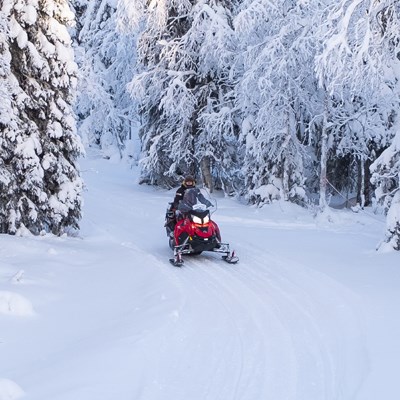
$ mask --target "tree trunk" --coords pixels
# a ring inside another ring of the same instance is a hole
[[[320,192],[319,203],[320,211],[324,211],[327,205],[326,199],[327,185],[327,165],[328,143],[328,134],[327,129],[329,106],[329,97],[328,93],[325,94],[324,109],[323,122],[321,138],[321,148],[320,171]]]
[[[289,189],[290,191],[289,184],[289,172],[287,169],[287,161],[285,156],[282,161],[282,176],[283,196],[283,200],[288,201],[289,199]],[[286,113],[286,129],[287,127],[285,141],[283,145],[285,147],[287,147],[290,140],[291,125],[290,122],[290,110],[288,109]]]
[[[363,159],[361,159],[361,178],[360,197],[360,205],[362,209],[364,209],[365,203],[365,164]]]
[[[371,162],[369,159],[360,159],[359,162],[358,183],[357,184],[357,201],[362,208],[370,204],[370,181],[371,175],[369,169]]]
[[[371,176],[370,167],[372,163],[370,159],[366,159],[364,163],[364,167],[365,173],[364,171],[365,178],[364,185],[365,187],[364,192],[364,196],[365,202],[364,206],[369,206],[371,203],[371,182],[370,184]]]
[[[211,164],[210,159],[209,157],[205,157],[201,160],[200,165],[204,185],[208,188],[211,193],[213,192],[213,183],[211,171]]]

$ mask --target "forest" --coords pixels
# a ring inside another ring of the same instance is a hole
[[[276,201],[287,201],[323,214],[335,196],[355,210],[371,206],[374,212],[387,214],[387,226],[383,246],[400,251],[400,2],[395,0],[93,0],[0,0],[0,232],[14,234],[26,230],[34,234],[50,232],[58,235],[78,228],[81,217],[83,183],[79,170],[79,159],[88,147],[100,148],[105,156],[140,166],[140,183],[167,188],[177,187],[185,174],[190,174],[211,191],[217,190],[260,208]]]

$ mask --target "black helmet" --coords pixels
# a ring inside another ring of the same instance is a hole
[[[186,176],[183,182],[184,186],[189,187],[194,187],[195,185],[195,180],[193,176],[191,175],[187,175],[189,176]]]

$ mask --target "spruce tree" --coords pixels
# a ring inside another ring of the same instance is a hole
[[[4,0],[1,7],[2,14],[0,48],[1,58],[0,71],[2,104],[0,121],[2,150],[0,163],[1,173],[0,188],[1,198],[0,207],[1,229],[3,233],[20,233],[27,229],[34,234],[42,232],[63,233],[68,227],[77,228],[81,213],[81,201],[82,181],[79,175],[77,158],[84,152],[75,130],[75,121],[72,106],[77,70],[73,58],[70,36],[66,26],[73,21],[73,16],[66,0],[45,1],[29,0]]]
[[[397,133],[392,143],[375,162],[372,166],[373,173],[372,180],[376,187],[376,198],[378,203],[382,204],[387,213],[386,228],[386,232],[385,237],[381,245],[382,250],[391,249],[400,250],[400,121],[397,121]]]
[[[387,232],[385,241],[394,248],[399,249],[400,236],[399,223],[400,204],[399,199],[399,163],[400,151],[398,131],[400,82],[399,69],[400,63],[399,50],[400,6],[398,2],[387,0],[377,2],[366,0],[341,0],[332,9],[328,17],[331,22],[325,34],[325,48],[317,60],[317,72],[325,77],[330,91],[338,93],[338,88],[346,87],[362,98],[364,103],[370,106],[364,116],[368,123],[359,130],[354,132],[358,143],[364,144],[366,127],[372,132],[372,142],[381,150],[390,145],[371,166],[378,201],[383,205],[388,214]],[[364,154],[364,158],[372,156],[372,154]]]
[[[311,10],[302,3],[290,0],[284,2],[280,7],[267,0],[248,0],[243,2],[240,12],[234,20],[237,36],[240,41],[240,59],[242,72],[238,73],[238,84],[235,89],[237,102],[243,124],[242,129],[246,150],[244,169],[246,196],[250,202],[259,204],[268,203],[277,199],[288,200],[302,204],[306,201],[304,161],[306,150],[303,144],[305,128],[304,121],[309,121],[318,110],[317,105],[320,99],[312,72],[315,47],[311,18],[307,19]]]
[[[136,129],[137,121],[135,104],[132,100],[126,88],[126,84],[132,79],[135,60],[135,37],[129,32],[124,33],[117,29],[116,6],[108,0],[94,0],[90,2],[77,0],[73,0],[72,4],[77,14],[77,24],[74,34],[76,57],[80,72],[76,107],[79,131],[86,147],[98,146],[105,156],[111,157],[115,154],[122,158],[126,153],[127,141],[132,138],[132,131]]]
[[[232,107],[233,103],[229,92],[233,89],[229,71],[233,63],[234,50],[232,19],[232,11],[237,2],[217,0],[181,1],[170,0],[149,5],[139,2],[131,7],[124,1],[126,11],[136,22],[132,25],[143,26],[138,43],[138,54],[141,65],[141,71],[132,81],[130,85],[131,94],[139,101],[142,122],[141,137],[143,149],[142,170],[142,181],[168,187],[175,186],[183,174],[189,173],[199,176],[201,169],[204,182],[211,190],[216,182],[219,187],[228,185],[229,173],[237,169],[237,124],[233,117]]]

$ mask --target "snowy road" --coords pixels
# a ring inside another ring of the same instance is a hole
[[[81,234],[79,238],[24,238],[0,237],[0,400],[15,400],[24,392],[26,400],[189,400],[370,400],[399,398],[400,390],[393,379],[400,354],[398,343],[400,324],[396,312],[400,298],[399,254],[378,255],[373,250],[382,228],[380,221],[368,216],[340,216],[335,224],[317,223],[305,210],[278,205],[258,210],[240,205],[234,200],[218,197],[219,208],[214,218],[219,223],[224,241],[230,242],[241,258],[238,265],[226,264],[213,254],[187,258],[183,268],[174,268],[167,262],[171,254],[163,227],[164,209],[174,194],[135,185],[132,172],[102,160],[89,159],[82,162],[87,188]],[[383,267],[387,278],[381,277]],[[36,315],[29,315],[29,307]]]

